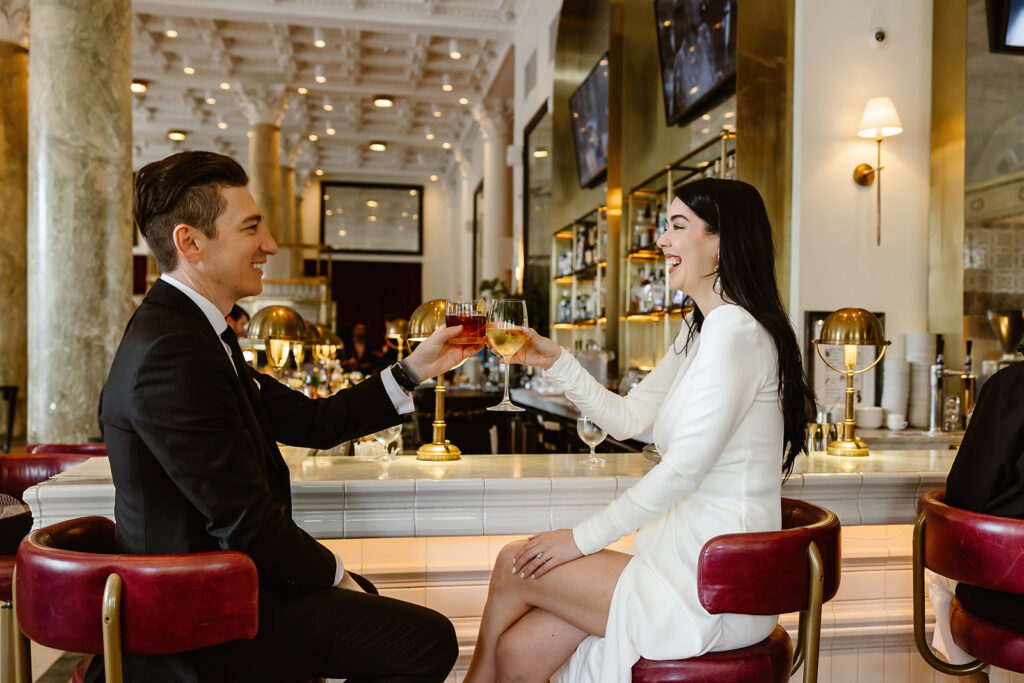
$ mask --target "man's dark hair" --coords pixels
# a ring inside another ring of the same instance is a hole
[[[244,315],[247,319],[249,317],[248,313],[242,308],[235,303],[229,313],[226,317],[230,317],[234,320],[240,320]]]
[[[177,254],[172,237],[175,226],[181,224],[193,226],[209,237],[216,236],[215,220],[225,211],[226,203],[220,193],[220,188],[245,186],[248,182],[247,174],[237,162],[224,155],[203,151],[189,151],[175,154],[146,165],[135,174],[133,200],[133,216],[135,224],[146,240],[155,257],[157,265],[162,272],[174,270],[177,265]]]

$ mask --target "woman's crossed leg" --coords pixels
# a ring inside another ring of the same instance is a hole
[[[575,559],[553,568],[538,579],[521,578],[519,573],[512,574],[513,560],[526,542],[518,541],[506,545],[499,553],[492,576],[475,649],[465,683],[492,683],[496,681],[546,681],[588,634],[604,636],[612,596],[619,576],[632,556],[608,550]]]

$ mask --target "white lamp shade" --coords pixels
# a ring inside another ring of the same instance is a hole
[[[858,130],[858,137],[878,139],[898,134],[903,132],[902,124],[891,99],[887,97],[875,97],[868,101],[863,113]]]

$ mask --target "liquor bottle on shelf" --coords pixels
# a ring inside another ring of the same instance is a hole
[[[666,205],[660,202],[657,208],[655,220],[655,229],[654,238],[652,242],[652,247],[657,245],[657,241],[666,230],[667,228],[667,214]]]
[[[634,240],[633,249],[637,250],[646,248],[649,239],[648,226],[650,222],[650,206],[644,205],[640,210],[637,217],[633,235]]]
[[[636,314],[641,312],[643,293],[641,284],[642,282],[642,270],[638,269],[632,283],[630,290],[630,312]]]
[[[663,270],[658,270],[655,274],[652,284],[652,310],[663,310],[665,307],[665,283]]]
[[[607,279],[601,279],[600,304],[600,317],[606,317],[607,284]]]
[[[684,304],[685,296],[684,292],[681,290],[672,290],[671,295],[671,306],[675,308],[681,307]]]
[[[736,179],[736,155],[735,151],[730,151],[726,157],[726,164],[725,177],[729,179]]]
[[[652,311],[654,302],[653,293],[654,284],[653,279],[652,270],[649,264],[645,264],[644,275],[641,284],[642,296],[641,313],[648,313]]]
[[[564,290],[559,301],[557,317],[559,323],[572,323],[572,307],[569,292]]]

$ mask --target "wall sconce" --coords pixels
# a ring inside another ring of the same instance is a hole
[[[878,175],[878,182],[876,186],[877,202],[877,245],[880,246],[881,230],[881,203],[880,172],[882,168],[880,157],[882,138],[903,133],[903,127],[890,97],[875,97],[868,101],[863,113],[858,130],[858,137],[873,138],[877,141],[877,158],[875,167],[865,163],[860,164],[853,170],[853,178],[858,185],[867,186],[873,183]]]

